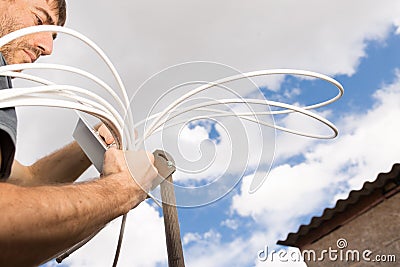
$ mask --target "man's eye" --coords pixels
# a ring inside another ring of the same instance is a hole
[[[43,22],[41,18],[37,15],[34,16],[36,16],[37,24],[38,25],[43,25]]]

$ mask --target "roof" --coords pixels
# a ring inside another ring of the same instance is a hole
[[[296,233],[290,233],[284,241],[280,240],[276,244],[302,248],[303,246],[314,242],[355,218],[369,210],[391,196],[392,196],[400,191],[400,164],[398,163],[393,165],[391,171],[387,173],[380,173],[374,182],[365,182],[360,190],[355,190],[351,191],[347,199],[338,200],[334,208],[326,208],[321,216],[313,217],[308,225],[301,225]]]

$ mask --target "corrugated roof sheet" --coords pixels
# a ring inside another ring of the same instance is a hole
[[[395,192],[400,190],[400,164],[394,164],[390,172],[386,173],[380,173],[374,182],[365,182],[363,186],[360,190],[354,190],[350,192],[347,199],[338,200],[334,208],[326,208],[321,216],[313,217],[308,225],[301,225],[296,233],[290,233],[284,241],[280,240],[276,243],[280,245],[299,247],[317,240],[324,236],[343,224],[331,225],[328,227],[322,227],[336,217],[342,215],[355,206],[361,201],[374,201],[371,195],[379,195],[381,200],[378,202],[382,201],[382,196],[386,195],[390,192]],[[312,231],[314,240],[310,240],[310,237],[306,238]],[[320,232],[316,233],[320,228]],[[355,216],[361,215],[359,214]]]

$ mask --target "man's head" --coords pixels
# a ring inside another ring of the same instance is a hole
[[[66,21],[66,1],[64,0],[52,0],[53,4],[50,4],[51,7],[55,10],[56,10],[56,15],[58,18],[57,26],[58,25],[63,27]],[[47,2],[51,2],[51,0],[50,1]]]
[[[23,28],[36,25],[64,25],[66,20],[66,5],[65,0],[0,0],[0,37],[17,30]],[[5,58],[8,64],[27,63],[34,62],[40,55],[51,55],[53,48],[53,41],[56,36],[56,33],[45,32],[28,35],[15,40],[0,48],[0,51]]]

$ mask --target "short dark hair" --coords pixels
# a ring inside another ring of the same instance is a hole
[[[66,21],[66,1],[64,0],[47,0],[49,1],[53,1],[54,9],[55,9],[57,10],[56,14],[58,17],[58,21],[57,25],[61,26],[65,26],[64,25]]]

